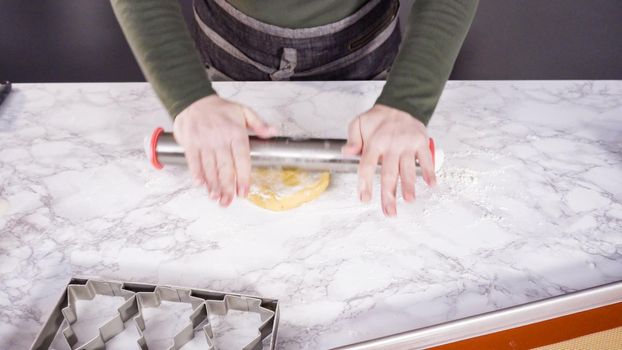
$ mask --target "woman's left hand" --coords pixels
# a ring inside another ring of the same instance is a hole
[[[371,109],[355,118],[349,125],[348,136],[348,142],[343,149],[343,153],[347,155],[360,155],[358,193],[361,201],[369,201],[372,196],[372,184],[377,164],[381,162],[381,200],[383,212],[387,216],[395,216],[397,212],[396,207],[396,190],[398,178],[400,178],[403,197],[407,202],[413,201],[415,196],[416,161],[418,159],[424,181],[430,186],[436,185],[436,177],[426,128],[424,124],[406,112],[380,104],[375,104]]]

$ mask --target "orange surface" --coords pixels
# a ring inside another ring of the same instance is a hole
[[[542,346],[557,343],[586,335],[611,329],[622,326],[622,302],[544,321],[460,341],[432,348],[436,350],[472,350],[491,349],[500,350],[512,350],[531,349]]]
[[[622,327],[616,328],[591,334],[558,343],[536,348],[535,350],[587,350],[585,349],[594,350],[622,350]]]

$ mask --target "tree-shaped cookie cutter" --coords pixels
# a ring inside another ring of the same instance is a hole
[[[125,290],[122,283],[91,280],[87,280],[85,284],[69,284],[66,289],[67,299],[67,306],[61,309],[64,320],[67,322],[67,326],[61,331],[64,337],[71,349],[87,350],[96,349],[105,349],[105,343],[124,330],[124,323],[136,315],[138,311],[135,294],[133,292]],[[78,340],[77,336],[72,326],[79,320],[76,311],[76,304],[78,300],[93,300],[96,295],[100,295],[118,297],[122,297],[125,301],[122,305],[117,308],[117,314],[111,319],[98,328],[98,334],[77,348]]]
[[[209,320],[209,314],[226,315],[229,310],[235,310],[259,313],[262,322],[258,329],[258,335],[242,348],[246,350],[255,350],[262,349],[264,340],[270,337],[269,350],[275,350],[279,316],[279,305],[278,300],[239,294],[233,294],[202,289],[191,289],[142,283],[105,281],[82,278],[72,278],[67,285],[64,292],[51,312],[31,347],[31,350],[48,349],[60,330],[72,350],[100,350],[106,348],[106,343],[124,330],[127,320],[133,320],[138,329],[140,337],[137,342],[141,349],[148,350],[144,333],[146,326],[142,312],[144,308],[159,307],[163,300],[188,303],[193,307],[188,322],[173,338],[169,350],[178,350],[195,337],[195,332],[200,326],[206,338],[208,350],[216,350],[214,333]],[[117,315],[98,328],[98,334],[79,347],[77,336],[72,326],[77,322],[76,304],[77,300],[92,300],[97,294],[108,296],[122,296],[125,301],[117,310]]]
[[[204,293],[203,297],[207,296],[205,303],[209,314],[223,316],[227,314],[229,310],[233,310],[258,313],[262,322],[258,328],[258,334],[247,344],[241,350],[259,350],[263,348],[263,340],[275,332],[274,328],[278,320],[277,315],[278,309],[274,311],[263,306],[264,302],[260,299],[241,295],[227,294],[219,298],[213,298],[213,295],[205,295]],[[209,321],[203,328],[207,336],[208,350],[216,350],[217,347],[211,323]],[[200,295],[200,293],[196,293],[193,295]]]
[[[191,316],[189,316],[190,322],[179,331],[173,338],[172,343],[167,350],[178,350],[194,338],[194,331],[196,327],[208,320],[206,305],[202,299],[191,296],[191,289],[176,288],[165,286],[156,286],[153,292],[139,291],[136,295],[139,307],[138,315],[134,318],[136,323],[140,337],[137,342],[142,350],[148,350],[148,346],[143,332],[147,329],[143,314],[143,308],[158,308],[163,301],[186,303],[191,304],[192,308]]]

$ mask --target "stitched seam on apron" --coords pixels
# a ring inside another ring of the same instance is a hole
[[[397,27],[397,18],[396,16],[387,28],[386,28],[372,40],[363,47],[349,54],[324,65],[304,71],[294,73],[293,77],[302,77],[329,72],[346,66],[361,59],[366,55],[372,52],[382,45],[390,36]]]
[[[256,30],[264,32],[271,35],[287,38],[292,38],[296,39],[309,38],[332,34],[355,23],[361,18],[371,11],[373,8],[379,4],[381,0],[371,0],[353,14],[336,22],[321,26],[296,29],[281,27],[262,22],[243,13],[234,7],[225,0],[212,0],[224,10],[239,21],[247,25]]]
[[[372,52],[386,41],[397,27],[398,18],[396,15],[390,24],[372,40],[363,47],[349,54],[324,65],[319,66],[305,71],[296,72],[290,77],[303,77],[312,75],[321,74],[335,70],[348,65],[361,59],[366,55]],[[263,72],[269,74],[275,73],[278,69],[268,67],[248,57],[238,49],[207,26],[201,19],[195,9],[194,13],[195,18],[200,28],[207,37],[215,44],[233,57],[253,66]]]
[[[206,73],[210,81],[234,81],[233,79],[214,67],[210,66],[206,66]]]
[[[391,16],[385,17],[380,24],[375,25],[366,30],[365,34],[351,42],[348,46],[348,50],[357,50],[362,47],[370,41],[368,40],[373,40],[374,36],[377,35],[379,28],[381,31],[392,22],[397,15],[399,8],[399,2],[392,1],[390,9],[391,12]]]
[[[386,80],[387,77],[389,72],[389,69],[385,69],[370,79],[371,80]]]
[[[202,20],[198,14],[195,8],[194,13],[195,19],[197,23],[202,31],[211,41],[222,49],[229,54],[238,59],[253,66],[259,70],[265,73],[270,74],[277,70],[264,65],[250,58],[206,25]]]

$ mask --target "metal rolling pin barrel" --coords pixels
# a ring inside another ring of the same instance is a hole
[[[252,165],[261,167],[266,166],[294,167],[312,170],[326,170],[340,172],[357,172],[359,161],[359,156],[343,156],[341,149],[347,141],[342,139],[300,139],[284,137],[277,137],[269,139],[262,139],[250,136],[251,161]],[[164,132],[162,128],[156,128],[150,137],[145,138],[145,150],[152,164],[156,169],[160,169],[165,165],[185,165],[184,149],[175,141],[172,133]],[[442,151],[435,149],[434,140],[430,138],[429,145],[435,164],[435,168],[438,169],[443,158]]]

